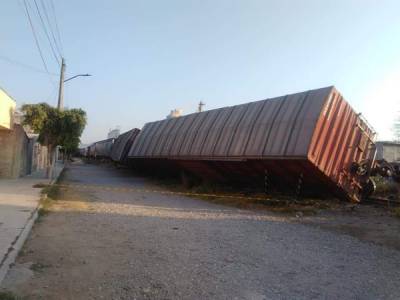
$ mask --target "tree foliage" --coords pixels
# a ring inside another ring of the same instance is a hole
[[[40,103],[38,104],[31,104],[23,105],[21,109],[24,114],[24,119],[23,124],[31,127],[34,132],[39,134],[39,142],[43,145],[45,145],[52,149],[57,146],[62,146],[68,152],[74,151],[78,146],[80,141],[80,137],[86,125],[86,113],[81,109],[69,109],[61,111],[45,103]]]

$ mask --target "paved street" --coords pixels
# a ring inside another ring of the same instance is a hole
[[[5,280],[3,287],[29,299],[400,299],[400,252],[395,249],[366,242],[341,233],[319,229],[318,226],[300,224],[286,217],[266,212],[259,213],[216,205],[200,200],[180,196],[164,195],[154,192],[132,192],[124,188],[154,188],[151,184],[125,170],[119,170],[112,167],[78,163],[70,166],[62,183],[96,185],[103,187],[82,189],[68,188],[54,206],[51,213],[42,218],[36,225],[17,263]]]

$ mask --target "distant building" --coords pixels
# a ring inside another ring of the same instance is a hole
[[[182,116],[183,112],[183,110],[181,109],[174,109],[173,111],[172,109],[169,115],[168,114],[166,118],[168,119],[172,118],[176,118]]]
[[[396,162],[400,161],[400,143],[398,142],[382,141],[376,142],[377,153],[376,158],[376,159],[381,160],[379,159],[384,159],[389,162]]]
[[[110,128],[110,130],[107,136],[107,139],[113,138],[117,138],[120,134],[120,129],[118,126],[117,128],[112,130]]]

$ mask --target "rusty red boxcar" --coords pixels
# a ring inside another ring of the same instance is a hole
[[[354,111],[338,91],[333,87],[322,88],[244,104],[196,113],[176,118],[147,123],[143,128],[130,149],[128,157],[142,164],[157,166],[165,164],[172,168],[182,168],[209,180],[229,180],[233,182],[246,181],[261,182],[266,173],[271,182],[292,188],[300,182],[305,190],[329,190],[354,201],[360,201],[365,187],[368,183],[368,174],[373,163],[376,150],[374,142],[375,132],[361,116]]]

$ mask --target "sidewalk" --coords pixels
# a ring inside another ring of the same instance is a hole
[[[10,265],[14,262],[17,255],[29,233],[37,216],[37,212],[40,199],[41,188],[33,188],[33,185],[40,183],[48,183],[48,179],[45,178],[45,169],[25,177],[16,179],[0,179],[0,284],[7,273]],[[55,179],[59,176],[64,167],[63,163],[57,163],[55,169]]]

